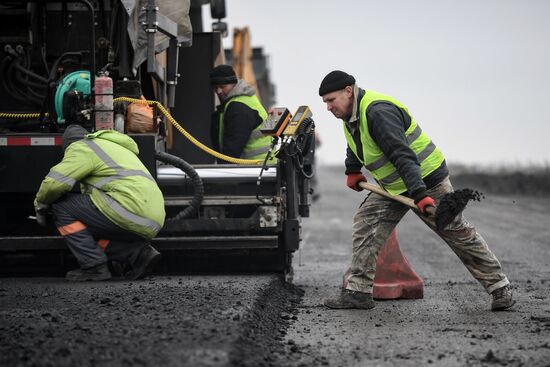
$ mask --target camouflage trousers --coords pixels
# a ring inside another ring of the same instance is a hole
[[[409,209],[407,206],[374,193],[370,193],[360,206],[354,218],[352,239],[353,243],[352,263],[347,280],[347,289],[371,294],[376,270],[376,265],[378,254],[395,227]],[[474,278],[478,280],[488,293],[489,293],[510,283],[507,279],[497,258],[490,250],[482,237],[471,224],[467,222],[461,214],[441,231],[437,231],[434,218],[416,213],[422,220],[446,242],[467,268]],[[438,201],[447,193],[454,191],[448,177],[428,191],[428,195]]]

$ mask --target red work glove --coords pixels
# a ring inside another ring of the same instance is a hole
[[[434,199],[428,196],[426,196],[421,199],[417,201],[415,201],[415,203],[418,209],[421,214],[427,214],[425,210],[429,207],[430,207],[436,208],[436,203]]]
[[[358,183],[362,181],[367,181],[367,180],[363,174],[359,172],[355,173],[349,173],[347,176],[347,181],[346,183],[348,187],[356,191],[361,191],[364,189],[360,187],[359,188]]]

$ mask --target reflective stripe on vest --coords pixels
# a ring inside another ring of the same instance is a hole
[[[110,182],[124,177],[135,176],[139,176],[147,178],[155,182],[153,178],[149,173],[139,170],[128,170],[121,167],[96,143],[89,139],[83,139],[82,141],[86,143],[108,168],[115,170],[115,174],[109,177],[103,179],[92,185],[87,186],[86,192],[90,190],[90,186],[96,189],[106,203],[122,218],[133,223],[150,229],[156,232],[160,231],[161,227],[158,223],[148,218],[139,216],[131,212],[126,209],[100,189]]]
[[[260,159],[265,158],[265,156],[269,150],[271,144],[272,138],[261,133],[260,129],[261,123],[252,131],[240,157],[238,158],[247,159]],[[244,104],[253,110],[256,111],[263,122],[267,117],[267,113],[256,95],[252,96],[241,95],[241,96],[232,97],[225,105],[223,111],[220,115],[219,126],[219,148],[223,151],[224,116],[224,115],[230,103],[235,102],[239,102]]]
[[[60,173],[54,171],[50,171],[46,177],[48,177],[54,180],[67,185],[71,187],[75,185],[76,181],[76,180],[70,177],[64,175]]]
[[[361,159],[357,153],[357,147],[353,138],[344,121],[344,131],[348,145],[357,157],[386,191],[393,195],[401,194],[407,191],[406,185],[394,166],[384,154],[370,135],[368,128],[368,123],[366,115],[366,111],[369,105],[376,101],[386,101],[395,105],[409,115],[411,123],[405,134],[408,143],[411,150],[415,153],[420,164],[421,176],[424,178],[438,168],[444,160],[444,156],[440,151],[424,132],[420,128],[408,111],[401,103],[391,97],[372,91],[366,91],[360,102],[360,108],[359,131],[363,150]]]
[[[427,147],[423,150],[417,155],[419,162],[420,162],[427,158],[431,153],[435,151],[436,147],[434,143],[430,142]],[[381,180],[379,181],[384,185],[389,185],[400,177],[399,173],[396,170],[395,172],[387,176]]]
[[[264,146],[255,149],[251,149],[246,151],[241,154],[241,158],[244,159],[254,159],[256,156],[261,155],[265,156],[268,152],[270,148],[270,146]]]
[[[372,163],[369,164],[365,166],[369,171],[375,170],[380,168],[384,166],[385,164],[389,162],[388,158],[384,155]],[[417,125],[416,127],[410,135],[406,136],[407,142],[408,140],[409,145],[413,143],[421,134],[422,133],[422,129]]]
[[[121,167],[113,161],[111,157],[102,149],[96,143],[89,139],[85,139],[83,140],[94,152],[103,162],[107,167],[114,170],[115,174],[105,178],[101,180],[94,184],[94,187],[101,188],[107,184],[113,181],[124,177],[135,176],[139,176],[147,178],[154,182],[155,182],[154,178],[148,173],[141,170],[128,170]]]
[[[96,191],[100,194],[103,200],[121,217],[128,221],[133,223],[150,229],[156,233],[160,231],[161,227],[158,223],[150,219],[139,216],[129,211],[123,207],[116,201],[109,196],[109,195],[98,189]]]

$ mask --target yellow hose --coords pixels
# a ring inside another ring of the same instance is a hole
[[[38,118],[40,115],[40,113],[4,113],[0,112],[0,118],[19,119],[27,119]],[[48,113],[45,113],[45,116],[48,116]]]
[[[225,155],[214,150],[205,145],[196,139],[181,126],[166,109],[162,104],[157,101],[144,100],[126,97],[120,97],[113,99],[113,102],[125,102],[143,104],[154,105],[159,109],[181,134],[182,134],[195,145],[200,149],[215,157],[232,163],[244,165],[259,165],[263,163],[263,160],[253,160],[236,158]],[[0,118],[23,119],[39,118],[40,113],[0,113]]]
[[[161,111],[175,128],[189,140],[200,149],[215,157],[232,163],[244,165],[259,165],[263,163],[263,160],[253,160],[236,158],[225,155],[214,150],[205,145],[196,139],[179,124],[160,102],[149,100],[144,100],[126,97],[118,97],[112,100],[115,102],[125,102],[154,105]]]

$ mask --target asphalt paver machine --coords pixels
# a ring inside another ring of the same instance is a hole
[[[224,61],[221,32],[201,32],[192,16],[206,1],[142,0],[79,0],[69,1],[3,1],[0,5],[0,275],[45,274],[61,274],[76,264],[54,225],[43,229],[34,221],[33,199],[42,179],[62,157],[61,136],[67,125],[78,123],[91,131],[109,128],[128,134],[138,143],[141,158],[163,191],[167,214],[165,226],[152,242],[164,255],[158,271],[164,273],[235,271],[272,271],[291,276],[291,257],[300,245],[302,218],[309,216],[313,157],[315,149],[314,125],[309,108],[301,105],[293,115],[287,108],[273,108],[261,130],[274,138],[270,154],[277,159],[254,162],[234,159],[234,163],[216,164],[216,158],[225,158],[212,150],[210,133],[211,117],[218,102],[209,82],[209,70]],[[225,5],[219,1],[212,1],[212,14],[222,19]]]

